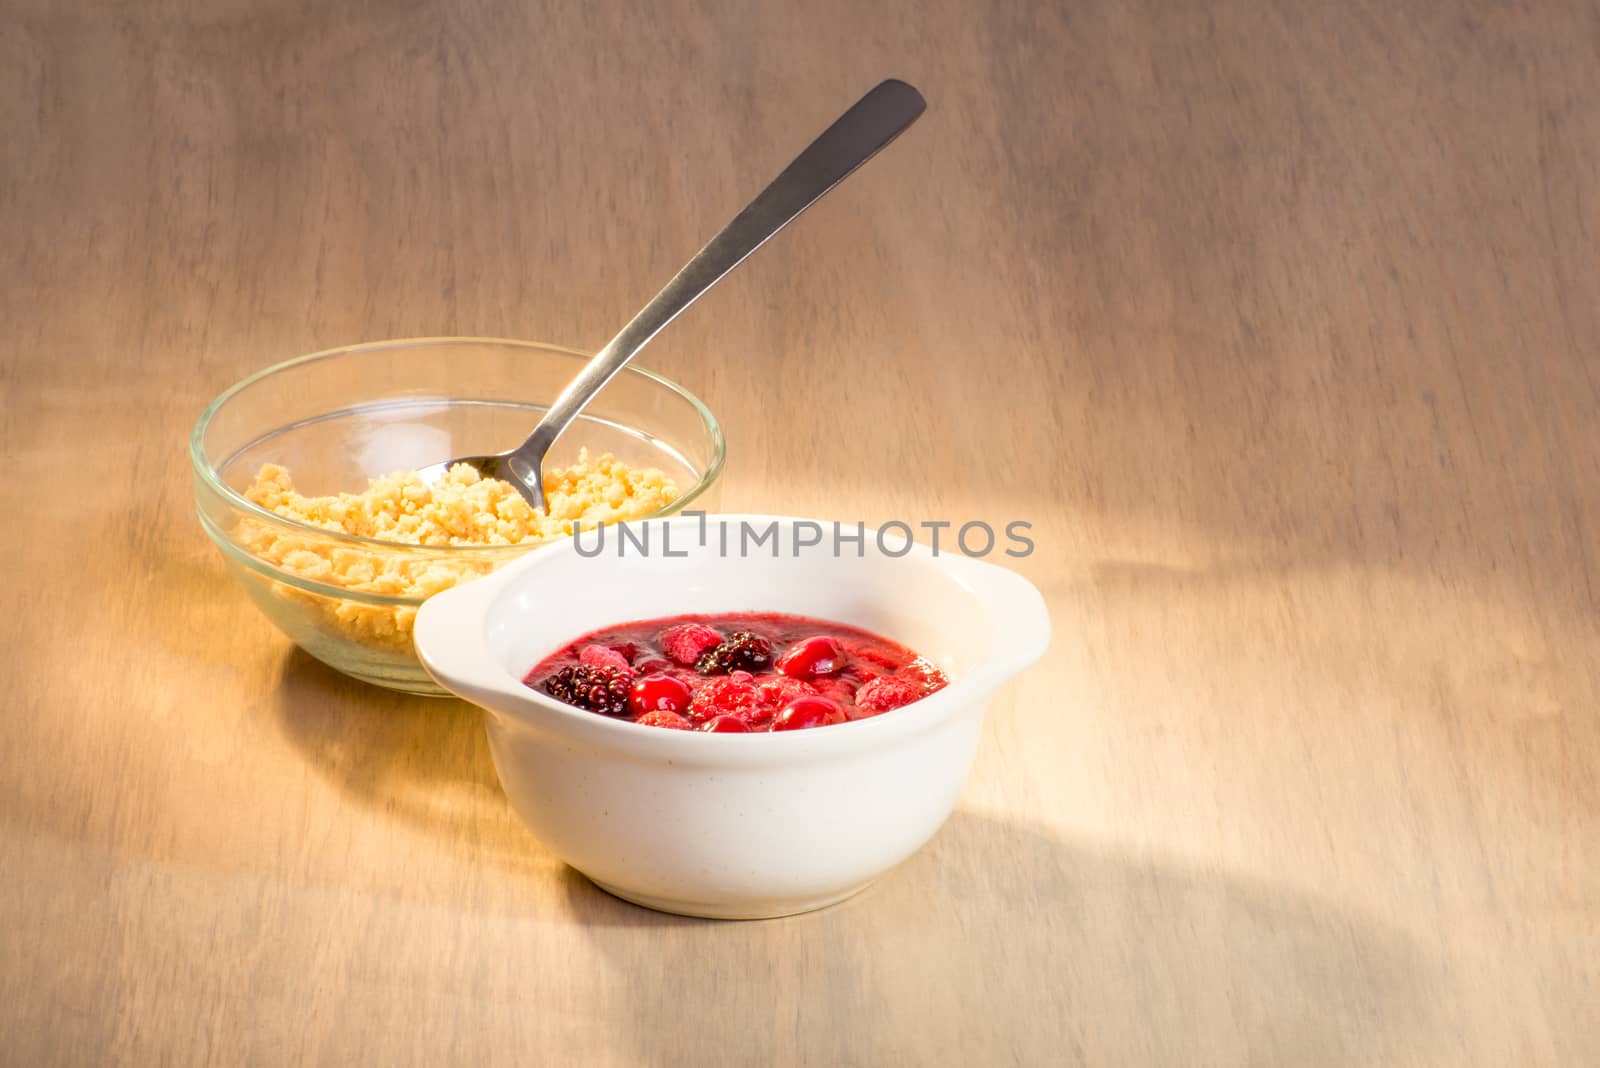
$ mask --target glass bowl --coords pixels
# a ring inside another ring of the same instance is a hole
[[[588,354],[540,343],[484,338],[423,338],[369,343],[328,350],[270,367],[230,387],[206,408],[191,434],[190,447],[199,520],[257,606],[304,651],[349,676],[380,686],[418,694],[445,695],[418,662],[410,639],[415,612],[427,596],[490,572],[538,546],[423,547],[343,534],[278,516],[243,495],[263,464],[278,464],[290,471],[297,491],[311,496],[363,490],[371,477],[423,467],[450,457],[503,451],[527,436],[547,406],[589,358]],[[714,511],[725,451],[721,429],[707,408],[682,386],[632,365],[618,375],[560,437],[545,467],[573,464],[582,448],[594,455],[610,453],[632,468],[658,468],[676,483],[680,496],[645,519],[671,515],[689,507]],[[408,592],[394,595],[351,590],[340,583],[374,572],[401,576]]]

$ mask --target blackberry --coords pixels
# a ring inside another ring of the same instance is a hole
[[[618,672],[583,664],[565,667],[542,683],[544,691],[558,700],[573,706],[611,716],[621,717],[629,715],[630,680]]]
[[[731,634],[719,644],[703,654],[696,663],[696,670],[705,675],[726,674],[736,670],[758,673],[771,669],[773,660],[771,643],[766,639],[750,631],[739,631]]]

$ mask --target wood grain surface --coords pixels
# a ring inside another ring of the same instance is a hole
[[[0,931],[0,1061],[9,1064],[1600,1064],[1600,11],[1581,3],[778,3],[208,2],[0,0]],[[918,84],[932,105],[922,123],[658,339],[643,360],[695,389],[727,423],[725,508],[868,519],[1032,521],[1038,552],[1017,565],[1048,593],[1057,636],[1044,662],[997,696],[960,810],[925,850],[857,900],[792,920],[731,925],[660,916],[608,898],[543,851],[506,806],[473,708],[365,690],[295,652],[234,586],[194,519],[184,439],[205,401],[240,376],[284,357],[357,340],[427,334],[511,335],[594,348],[830,117],[887,74]]]

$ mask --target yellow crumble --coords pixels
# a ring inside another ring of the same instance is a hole
[[[543,477],[547,512],[535,512],[508,482],[485,478],[468,465],[457,465],[430,488],[415,471],[372,478],[366,491],[310,498],[295,491],[288,470],[272,463],[262,467],[245,496],[254,503],[282,517],[342,533],[410,545],[439,546],[481,546],[537,544],[570,534],[573,522],[586,526],[641,518],[663,508],[679,495],[675,484],[658,469],[633,469],[608,453],[592,461],[585,450],[573,466],[554,469]]]
[[[246,550],[295,576],[361,593],[423,598],[482,575],[512,558],[498,554],[492,559],[465,560],[408,553],[401,546],[444,547],[477,546],[533,547],[571,535],[574,522],[582,527],[639,519],[663,509],[680,495],[676,485],[658,469],[633,469],[608,453],[592,460],[584,450],[573,466],[549,470],[543,478],[547,512],[535,512],[508,482],[484,478],[467,465],[457,465],[431,487],[415,471],[372,478],[365,492],[313,497],[296,492],[289,471],[275,463],[262,466],[244,496],[279,517],[336,532],[395,543],[397,548],[341,545],[306,532],[288,531],[248,518],[241,520],[235,535]],[[409,652],[415,607],[379,606],[315,595],[280,582],[271,584],[274,595],[310,607],[326,630],[382,649]]]

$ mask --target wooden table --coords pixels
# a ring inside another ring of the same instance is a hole
[[[133,3],[0,0],[0,547],[6,571],[0,648],[0,1061],[10,1064],[1480,1064],[1600,1064],[1600,269],[1600,91],[1593,6],[1550,3],[1118,4],[527,5],[474,1]],[[294,354],[361,339],[426,334],[513,335],[594,347],[831,115],[888,73],[920,85],[932,104],[925,121],[659,339],[645,361],[690,385],[727,423],[726,508],[869,519],[1031,520],[1039,551],[1018,566],[1049,594],[1057,637],[1044,662],[998,696],[960,810],[927,849],[861,897],[816,915],[751,925],[684,921],[616,902],[561,865],[520,827],[499,790],[474,709],[365,690],[294,652],[234,587],[194,520],[184,439],[206,399],[245,373]]]

